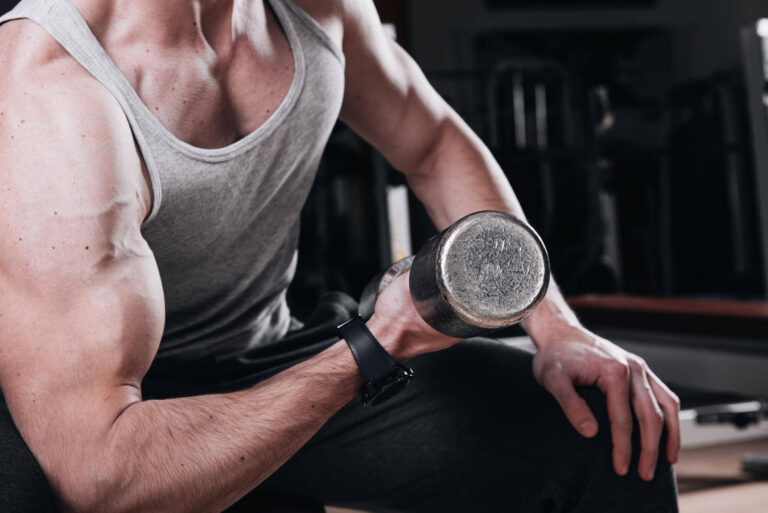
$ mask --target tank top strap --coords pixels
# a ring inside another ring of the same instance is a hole
[[[287,16],[294,20],[298,20],[305,31],[309,33],[337,58],[344,67],[345,64],[345,57],[342,50],[331,38],[320,25],[317,21],[304,10],[293,0],[270,0],[271,5],[285,10]]]
[[[12,20],[26,18],[33,19],[37,18],[36,13],[41,12],[45,12],[51,2],[44,0],[23,0],[15,5],[13,9],[0,16],[0,24]]]
[[[127,79],[108,55],[91,30],[87,23],[71,0],[22,0],[15,8],[0,18],[0,23],[25,18],[34,22],[42,28],[55,40],[81,65],[110,92],[122,109],[132,129],[133,134],[140,148],[153,183],[153,207],[147,221],[154,217],[159,207],[162,193],[159,184],[159,171],[149,142],[159,134],[152,133],[152,123],[147,122],[141,101]]]
[[[103,48],[92,32],[84,19],[71,0],[22,0],[16,8],[0,19],[0,22],[21,18],[28,18],[42,27],[52,37],[77,61],[112,93],[124,107],[132,100],[128,92],[133,89]]]

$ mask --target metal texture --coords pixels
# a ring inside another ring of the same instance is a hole
[[[444,334],[457,337],[477,336],[516,324],[531,314],[545,296],[550,274],[548,257],[542,241],[531,227],[510,214],[494,211],[483,211],[466,216],[430,240],[416,255],[410,275],[410,291],[416,307],[422,317],[434,328]]]
[[[483,211],[466,216],[441,233],[433,237],[413,256],[400,260],[370,281],[364,290],[359,303],[359,313],[365,321],[372,316],[378,295],[396,278],[410,270],[409,285],[412,298],[419,313],[430,325],[443,334],[463,338],[481,335],[516,324],[530,315],[546,294],[550,273],[547,252],[540,238],[532,228],[512,215],[496,211]]]
[[[378,296],[394,279],[410,270],[415,257],[409,256],[394,263],[385,271],[378,275],[367,284],[362,294],[359,302],[358,313],[364,320],[368,320],[373,315],[376,300]]]

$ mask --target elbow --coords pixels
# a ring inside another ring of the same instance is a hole
[[[62,513],[94,513],[98,512],[107,513],[116,513],[117,511],[113,506],[108,494],[99,493],[91,489],[86,485],[81,484],[78,486],[71,486],[66,490],[59,490],[56,494],[59,508]]]
[[[78,472],[68,472],[66,476],[55,481],[54,491],[61,513],[126,513],[130,510],[125,508],[124,491],[128,488],[124,484],[124,477],[115,472],[105,472],[92,466],[90,471]]]

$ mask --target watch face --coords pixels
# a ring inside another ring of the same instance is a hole
[[[413,380],[413,371],[406,367],[398,365],[393,372],[375,383],[366,383],[363,388],[362,397],[363,404],[366,406],[374,406],[383,402],[398,394],[403,389]]]

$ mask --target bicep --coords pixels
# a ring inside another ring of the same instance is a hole
[[[156,351],[163,328],[164,308],[160,278],[154,258],[140,231],[142,211],[140,184],[141,169],[129,134],[108,102],[102,111],[89,115],[98,103],[90,96],[87,105],[73,105],[44,109],[46,102],[33,100],[5,109],[5,116],[25,122],[0,128],[0,161],[5,162],[0,177],[0,310],[0,384],[17,427],[49,476],[59,474],[73,456],[86,457],[90,443],[104,434],[123,409],[140,398],[140,382]],[[82,142],[85,134],[101,137],[93,146]],[[43,117],[39,112],[57,110]]]
[[[410,171],[426,157],[425,153],[433,146],[443,124],[453,118],[453,111],[432,87],[417,64],[398,44],[387,37],[384,33],[372,2],[364,1],[346,9],[344,48],[347,63],[344,100],[340,118],[354,130],[383,153],[392,164],[402,171]]]

